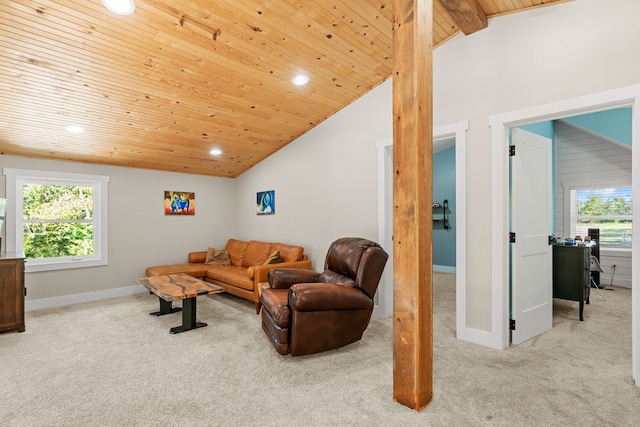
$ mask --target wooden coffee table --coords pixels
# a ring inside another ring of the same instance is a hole
[[[190,330],[207,326],[206,323],[196,321],[196,297],[203,295],[224,292],[223,288],[217,285],[209,283],[186,274],[180,273],[160,276],[138,278],[137,282],[159,297],[160,311],[149,313],[153,316],[160,316],[180,311],[182,311],[182,325],[170,329],[171,334],[181,333]],[[183,308],[176,308],[172,307],[172,301],[183,300]]]

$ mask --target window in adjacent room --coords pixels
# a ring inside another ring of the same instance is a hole
[[[581,188],[571,189],[570,196],[571,218],[571,229],[572,235],[587,236],[589,228],[599,228],[600,245],[613,245],[621,247],[631,247],[632,237],[632,186],[620,186],[618,187],[596,188]]]
[[[12,169],[5,168],[7,190],[8,210],[15,213],[12,218],[7,218],[7,251],[24,252],[27,260],[26,267],[27,272],[107,265],[108,261],[108,205],[107,188],[109,177],[101,176]]]

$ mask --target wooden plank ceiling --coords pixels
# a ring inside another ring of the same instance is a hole
[[[391,0],[327,0],[312,2],[297,0],[262,1],[242,0],[135,0],[136,10],[132,15],[121,16],[110,13],[99,0],[1,0],[0,5],[0,154],[229,177],[236,177],[390,77],[392,63]],[[568,0],[439,0],[434,2],[434,46],[440,45],[461,31],[467,35],[485,27],[488,18]],[[296,71],[310,75],[309,85],[295,88],[289,81]],[[66,125],[79,125],[87,130],[80,135],[65,132]],[[223,152],[215,157],[208,152],[215,147]]]

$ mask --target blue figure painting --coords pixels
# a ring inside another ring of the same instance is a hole
[[[257,215],[264,215],[275,214],[275,190],[268,190],[270,191],[257,192]]]
[[[164,191],[164,199],[165,215],[195,215],[195,193],[190,192]]]

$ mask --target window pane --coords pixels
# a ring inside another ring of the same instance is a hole
[[[615,244],[630,245],[632,240],[632,187],[623,187],[584,189],[572,190],[572,221],[575,228],[575,234],[583,236],[587,234],[588,228],[600,228],[600,244]]]
[[[72,222],[52,223],[33,223],[23,222],[24,230],[23,239],[25,256],[29,259],[93,255],[94,250],[93,233],[93,224],[89,223],[76,223]]]
[[[632,194],[631,187],[616,187],[614,188],[584,189],[576,190],[576,200],[579,216],[584,215],[598,216],[607,215],[632,215]]]
[[[25,220],[72,220],[93,219],[93,187],[88,187],[64,185],[42,184],[25,184],[23,187],[23,216]]]
[[[630,244],[632,239],[632,220],[601,220],[583,221],[579,220],[576,229],[576,235],[587,236],[589,228],[599,228],[600,242],[602,244]]]

